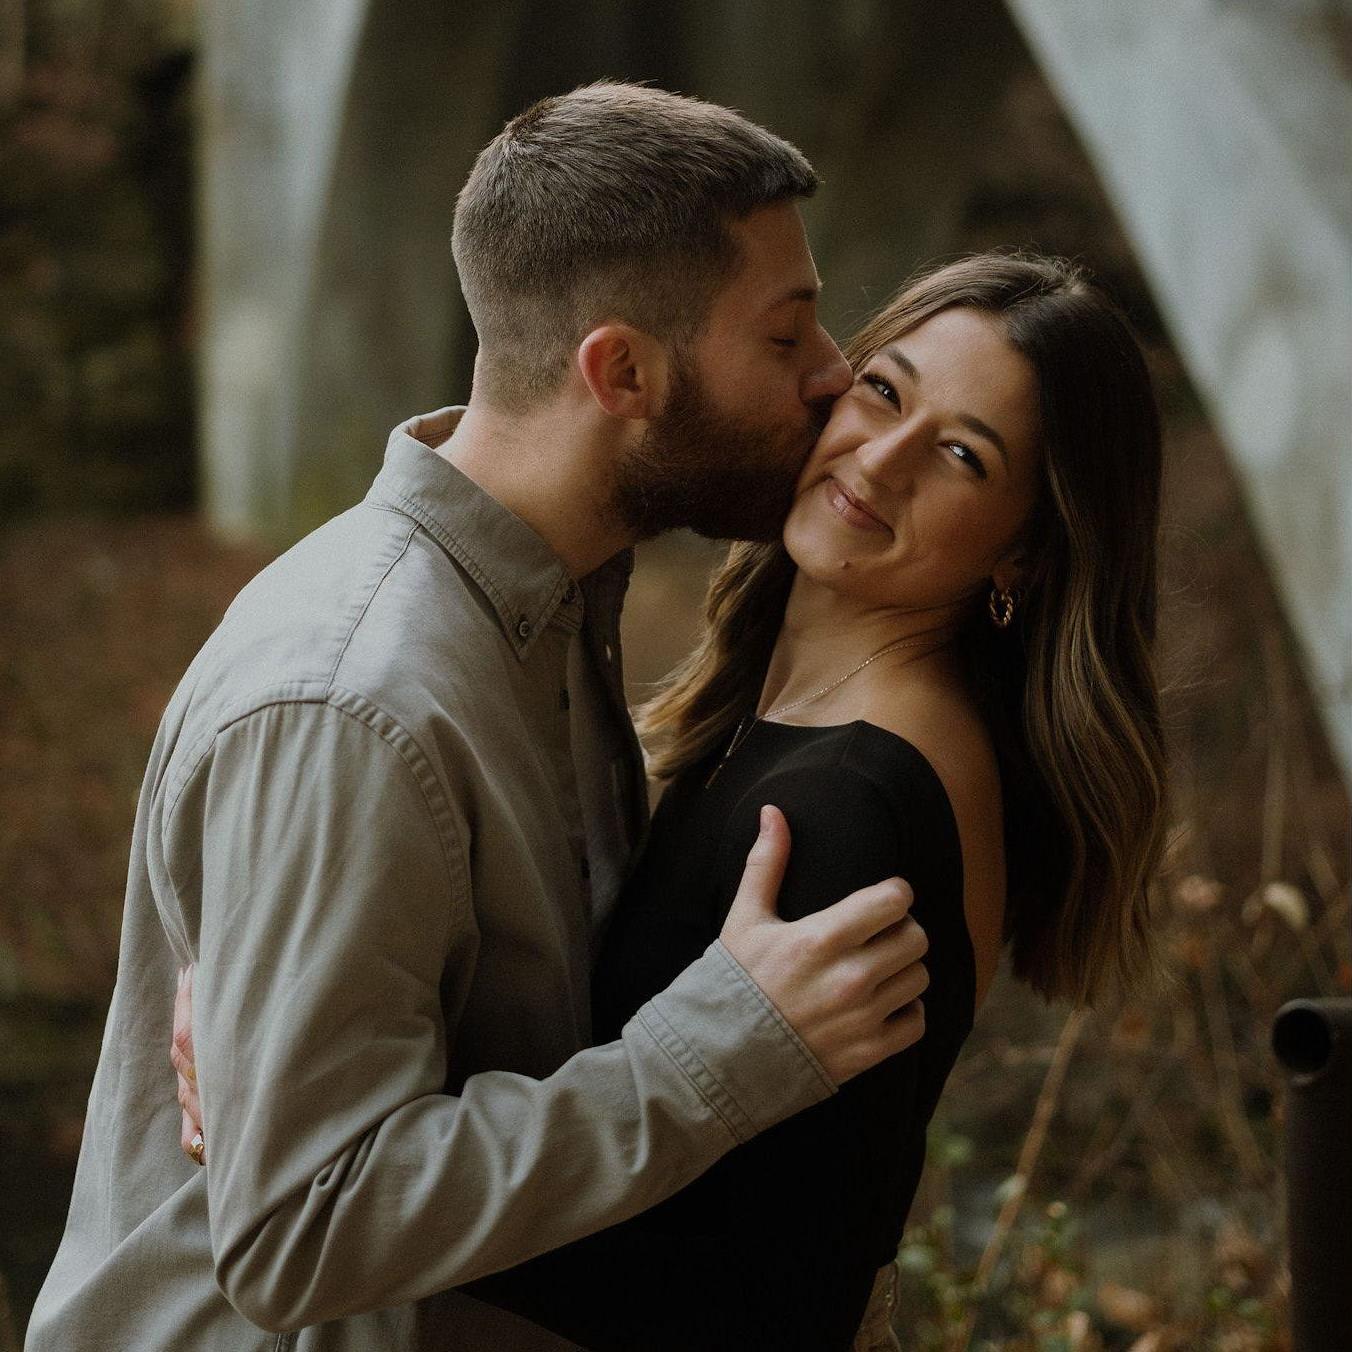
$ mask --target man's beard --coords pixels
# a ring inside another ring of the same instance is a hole
[[[765,541],[778,539],[793,499],[797,478],[825,420],[824,411],[796,430],[774,429],[717,410],[686,366],[676,362],[671,393],[664,410],[651,420],[641,442],[627,453],[617,464],[612,506],[626,527],[639,538],[649,538],[667,530],[685,528],[708,538]]]

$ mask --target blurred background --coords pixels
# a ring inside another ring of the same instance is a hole
[[[989,245],[1024,245],[1081,259],[1123,303],[1147,345],[1168,423],[1162,651],[1177,820],[1158,907],[1176,979],[1167,995],[1071,1017],[1001,977],[944,1096],[905,1244],[900,1331],[905,1348],[1267,1350],[1288,1347],[1280,1161],[1281,1079],[1267,1046],[1273,1012],[1289,996],[1352,994],[1347,783],[1352,772],[1352,176],[1352,6],[1345,0],[971,0],[943,7],[914,0],[612,0],[423,1],[4,0],[0,7],[0,1352],[15,1348],[61,1231],[116,955],[132,814],[156,722],[181,672],[242,584],[282,547],[364,494],[395,421],[465,397],[474,346],[449,257],[450,209],[477,148],[532,99],[600,77],[642,79],[735,106],[801,145],[825,180],[805,214],[825,287],[825,322],[841,338],[920,264]],[[714,546],[682,535],[644,545],[625,624],[631,694],[661,676],[692,642]]]

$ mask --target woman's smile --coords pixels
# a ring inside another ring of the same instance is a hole
[[[849,490],[833,476],[828,476],[825,482],[828,503],[841,519],[851,526],[863,530],[882,533],[891,536],[893,531],[877,512],[858,496]]]

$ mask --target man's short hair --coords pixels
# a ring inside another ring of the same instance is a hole
[[[798,149],[731,110],[650,87],[600,82],[537,103],[515,118],[483,149],[457,201],[452,246],[466,302],[481,344],[477,381],[491,402],[518,411],[559,388],[578,342],[594,327],[609,320],[627,322],[678,348],[700,332],[715,296],[739,265],[739,253],[728,224],[768,205],[813,194],[817,175]]]

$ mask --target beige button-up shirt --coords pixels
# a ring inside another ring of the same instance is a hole
[[[92,1096],[67,1230],[28,1329],[31,1352],[130,1349],[514,1349],[560,1344],[450,1288],[628,1217],[685,1185],[735,1144],[833,1092],[826,1074],[747,975],[717,942],[606,1046],[589,1047],[589,963],[594,939],[645,825],[642,766],[621,693],[618,617],[630,561],[615,559],[579,585],[533,531],[434,452],[457,416],[449,409],[397,428],[367,499],[300,542],[247,585],[185,675],[164,716],[143,785],[133,838],[119,971]],[[209,1163],[199,1171],[177,1149],[179,1113],[168,1055],[176,969],[197,962],[194,1025]]]

